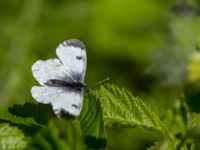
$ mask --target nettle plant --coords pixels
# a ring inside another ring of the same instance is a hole
[[[1,149],[26,149],[30,150],[43,149],[54,149],[58,150],[71,149],[75,150],[84,149],[107,149],[107,138],[105,130],[106,127],[113,127],[122,128],[126,127],[131,128],[142,128],[154,131],[160,133],[161,137],[159,141],[155,142],[155,145],[151,146],[148,150],[167,149],[172,149],[191,150],[195,149],[195,140],[200,139],[198,134],[199,128],[198,124],[200,120],[200,115],[195,113],[190,113],[190,112],[182,96],[179,101],[179,107],[176,108],[176,111],[170,110],[154,110],[143,102],[140,98],[133,96],[130,92],[123,88],[120,88],[115,85],[109,84],[104,84],[97,89],[85,92],[83,109],[79,117],[75,119],[57,118],[52,110],[51,105],[45,104],[39,104],[27,103],[23,105],[14,105],[13,107],[6,109],[0,109],[0,145]]]

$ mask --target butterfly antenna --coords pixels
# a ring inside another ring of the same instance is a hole
[[[85,88],[86,91],[90,91],[91,90],[97,86],[98,86],[108,81],[109,80],[111,79],[108,77],[106,79],[102,80],[91,86],[90,84],[90,86],[86,85]]]
[[[95,86],[101,85],[102,84],[110,80],[110,78],[108,76],[107,78],[96,83]]]

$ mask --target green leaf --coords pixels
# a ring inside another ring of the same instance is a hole
[[[26,103],[23,105],[14,105],[14,106],[7,109],[3,108],[0,109],[0,120],[9,122],[10,123],[14,124],[18,124],[26,126],[39,126],[41,127],[47,123],[49,119],[55,117],[55,115],[50,105],[44,104],[39,104],[41,103],[36,104],[32,103]]]
[[[117,126],[115,125],[130,127],[136,127],[134,126],[140,127],[144,127],[153,129],[161,132],[166,134],[166,130],[164,126],[157,115],[156,115],[150,107],[146,106],[144,102],[139,98],[138,97],[134,97],[131,93],[123,88],[121,89],[114,85],[107,84],[106,86],[101,86],[99,91],[96,92],[96,93],[100,99],[103,110],[103,115],[104,121],[106,125],[112,125]]]
[[[99,100],[93,91],[92,91],[85,94],[84,103],[82,111],[79,117],[79,119],[81,126],[82,131],[85,137],[86,142],[88,150],[89,149],[104,149],[106,146],[106,141],[104,135],[104,128],[103,124],[102,109]]]
[[[7,109],[3,108],[0,109],[0,121],[5,122],[7,122],[18,127],[19,128],[28,136],[32,136],[42,127],[47,124],[48,120],[55,117],[55,115],[50,105],[43,104],[39,104],[27,103],[23,105],[15,105],[12,107]]]
[[[25,148],[28,142],[28,140],[20,130],[16,127],[10,126],[9,124],[5,123],[1,123],[0,126],[0,149],[6,150],[10,150],[11,149],[18,150],[18,149],[20,150]]]
[[[36,121],[32,118],[28,117],[30,118],[25,118],[18,116],[12,114],[6,109],[1,108],[0,111],[0,120],[6,122],[8,122],[14,124],[18,124],[26,126],[31,126],[36,125]]]
[[[61,120],[55,119],[57,120],[52,120],[48,123],[47,127],[42,129],[43,130],[39,131],[33,139],[33,140],[27,148],[27,150],[82,150],[83,148],[83,143],[81,135],[80,126],[78,122],[79,121],[71,121]]]

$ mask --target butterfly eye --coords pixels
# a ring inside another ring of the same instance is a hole
[[[81,60],[82,58],[82,56],[76,56],[76,59]]]

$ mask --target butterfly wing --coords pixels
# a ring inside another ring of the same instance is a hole
[[[31,92],[32,96],[37,101],[41,103],[48,103],[52,104],[54,111],[58,116],[62,116],[63,112],[71,115],[72,116],[78,116],[81,110],[83,102],[83,90],[75,90],[64,86],[65,84],[60,85],[60,83],[70,83],[71,85],[78,82],[83,83],[84,78],[86,69],[86,53],[84,44],[77,40],[73,39],[64,42],[59,45],[56,50],[57,55],[60,59],[50,59],[46,61],[42,61],[40,60],[33,64],[32,69],[33,75],[36,79],[42,86],[36,86],[32,87]],[[52,84],[48,81],[60,81],[56,84]]]
[[[69,68],[70,72],[70,73],[74,79],[78,82],[83,82],[85,74],[86,68],[86,52],[84,44],[80,41],[75,39],[70,39],[72,40],[65,41],[58,46],[56,50],[57,55],[63,64],[68,68]]]
[[[35,78],[40,84],[40,85],[44,85],[48,80],[53,79],[57,79],[65,81],[70,83],[74,80],[70,73],[70,71],[59,61],[61,60],[55,59],[50,59],[46,61],[44,61],[40,60],[34,63],[32,67],[32,71],[33,75]]]
[[[79,115],[82,108],[83,100],[83,92],[81,91],[82,92],[73,91],[69,91],[62,87],[58,87],[40,86],[34,86],[33,88],[32,86],[31,93],[32,95],[38,102],[46,104],[52,104],[53,109],[57,116],[60,118],[63,112],[72,116],[77,116]]]

